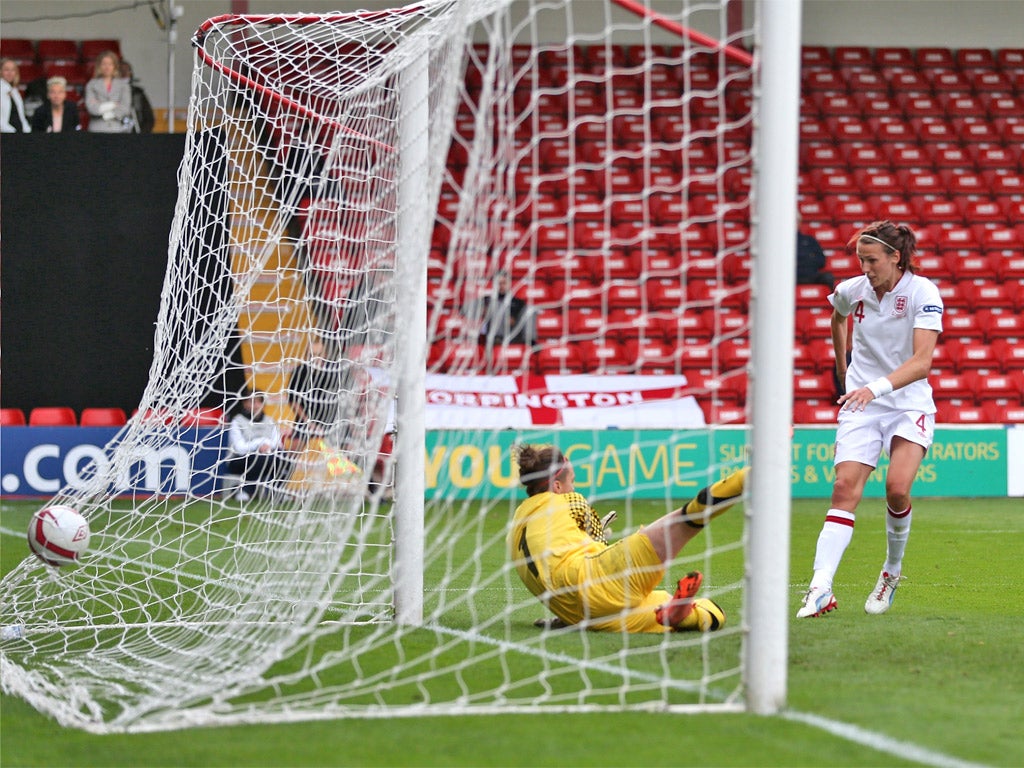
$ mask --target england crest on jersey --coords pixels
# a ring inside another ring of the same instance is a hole
[[[905,295],[900,295],[895,297],[893,312],[893,316],[900,317],[905,316],[908,304],[908,299]]]

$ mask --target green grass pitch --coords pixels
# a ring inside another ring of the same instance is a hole
[[[878,573],[884,553],[883,512],[877,500],[862,503],[856,532],[836,580],[839,609],[826,617],[798,622],[792,619],[810,572],[814,546],[826,503],[800,500],[793,503],[788,712],[780,716],[611,714],[490,716],[336,721],[201,729],[157,734],[100,736],[60,728],[18,698],[0,697],[0,763],[4,766],[606,766],[821,766],[972,765],[1015,766],[1024,764],[1024,741],[1019,737],[1024,668],[1020,623],[1024,592],[1019,576],[1024,530],[1024,502],[1020,499],[916,499],[913,529],[905,563],[905,580],[888,615],[865,616],[861,606]],[[0,506],[0,570],[9,571],[26,553],[21,527],[37,504],[5,501]]]

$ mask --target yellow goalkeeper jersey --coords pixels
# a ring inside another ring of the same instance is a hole
[[[566,583],[562,576],[563,567],[569,559],[599,553],[607,547],[600,519],[580,493],[559,494],[544,492],[530,497],[520,505],[516,511],[507,541],[510,555],[523,582],[536,597],[548,592],[553,612],[562,615],[554,606],[559,602],[559,592],[579,585]]]

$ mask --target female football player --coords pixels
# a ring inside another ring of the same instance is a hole
[[[911,525],[911,486],[934,435],[935,407],[927,377],[942,324],[943,304],[935,284],[913,273],[917,237],[909,227],[882,220],[864,227],[850,241],[858,256],[864,275],[841,282],[828,298],[833,307],[831,330],[839,379],[845,382],[845,394],[841,395],[835,455],[835,474],[831,503],[817,542],[813,577],[796,617],[816,617],[835,609],[837,602],[832,589],[834,576],[853,533],[855,514],[867,480],[885,451],[890,461],[885,480],[887,555],[876,584],[865,602],[865,612],[876,615],[888,611],[901,578],[903,556]],[[853,316],[852,358],[847,371],[848,317]]]
[[[709,520],[728,510],[742,496],[747,469],[740,469],[701,491],[691,502],[609,546],[604,524],[582,495],[575,491],[573,467],[560,450],[551,446],[520,445],[516,453],[520,480],[530,497],[517,508],[507,540],[508,551],[525,586],[558,618],[548,626],[578,625],[592,630],[637,632],[704,631],[718,630],[726,620],[721,608],[709,599],[694,599],[703,577],[695,570],[679,581],[674,596],[658,588],[668,564]]]

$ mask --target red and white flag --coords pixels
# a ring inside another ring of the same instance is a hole
[[[466,376],[429,373],[426,378],[426,429],[528,428],[543,426],[562,426],[579,429],[608,428],[688,429],[706,426],[705,418],[695,398],[686,390],[687,378],[680,375],[556,375],[517,377],[511,376]]]

